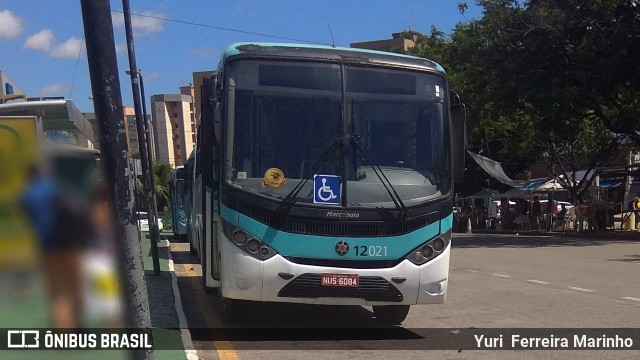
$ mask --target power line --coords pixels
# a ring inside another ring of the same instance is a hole
[[[83,34],[78,54],[76,63],[73,77],[72,82],[69,93],[69,98],[72,98],[72,95],[77,75],[78,68],[84,42],[85,38],[84,34]]]
[[[205,24],[197,23],[189,21],[179,20],[156,16],[148,15],[143,14],[131,13],[132,16],[155,19],[165,21],[189,25],[202,27],[245,34],[253,35],[277,39],[285,40],[321,45],[326,45],[330,46],[332,44],[328,44],[314,41],[300,39],[285,37],[263,33],[253,32],[223,27],[216,26]],[[119,10],[110,10],[113,12],[120,13],[122,14],[123,12]]]

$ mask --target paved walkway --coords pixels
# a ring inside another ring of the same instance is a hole
[[[155,352],[156,360],[163,360],[186,359],[182,341],[178,316],[176,312],[172,281],[172,276],[169,265],[169,244],[172,234],[162,232],[159,247],[160,264],[161,272],[159,276],[154,276],[149,235],[143,232],[141,244],[153,331],[154,347],[159,348]],[[9,271],[5,269],[0,269],[0,328],[45,328],[51,326],[49,305],[47,300],[45,284],[38,269],[28,269],[20,271]],[[113,360],[126,357],[126,353],[110,351],[95,351],[91,353],[92,359],[98,360],[103,358]],[[77,355],[82,359],[86,358],[87,353],[80,351],[61,351],[56,353],[60,358],[65,359],[72,355]],[[0,352],[0,358],[15,358],[21,353],[11,352]]]
[[[169,242],[173,235],[169,233],[161,233],[158,248],[161,272],[159,276],[154,275],[150,241],[148,233],[143,233],[142,246],[143,261],[153,330],[154,344],[156,348],[162,348],[154,350],[157,360],[163,360],[186,359],[181,338],[180,327],[178,317],[175,306],[175,301],[172,284],[172,277],[169,265]]]

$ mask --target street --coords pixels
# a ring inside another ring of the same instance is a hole
[[[224,324],[220,319],[217,295],[205,293],[201,288],[200,267],[189,253],[189,244],[177,243],[170,245],[183,306],[191,332],[191,339],[200,359],[288,359],[308,357],[311,350],[317,359],[350,358],[501,358],[602,358],[629,359],[638,357],[638,351],[485,351],[421,350],[418,340],[428,337],[428,329],[443,328],[441,333],[454,329],[489,328],[640,328],[640,239],[609,239],[483,234],[456,234],[453,242],[448,297],[444,305],[413,306],[401,328],[370,330],[378,326],[370,309],[362,307],[335,307],[280,304],[260,304],[247,310],[246,319],[238,324]],[[290,331],[291,328],[323,328],[323,332],[303,331]],[[356,330],[349,330],[349,334],[331,328],[350,328],[363,327],[359,337]],[[257,331],[256,329],[289,328],[285,331]]]

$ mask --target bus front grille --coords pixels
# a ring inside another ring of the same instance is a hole
[[[403,295],[396,287],[381,277],[375,276],[361,276],[359,279],[359,284],[357,288],[347,287],[338,287],[322,286],[320,274],[307,273],[299,276],[290,282],[278,292],[278,297],[306,298],[319,298],[323,297],[342,298],[361,298],[370,301],[395,302],[403,302]]]
[[[336,236],[369,237],[394,236],[406,234],[426,226],[440,219],[437,212],[401,221],[341,221],[321,220],[305,218],[297,218],[263,210],[253,209],[248,215],[258,221],[276,229],[287,232],[313,235]]]

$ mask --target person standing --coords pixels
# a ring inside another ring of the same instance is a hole
[[[62,186],[48,171],[43,165],[34,165],[30,172],[30,181],[22,195],[22,205],[32,225],[39,242],[41,271],[46,280],[53,324],[57,328],[78,328],[81,323],[80,317],[82,309],[80,271],[80,252],[87,235],[86,226],[88,222],[86,216],[87,210],[75,195]]]
[[[535,231],[540,229],[540,217],[542,213],[542,206],[540,201],[538,195],[535,195],[533,199],[532,207],[531,212],[532,223]]]
[[[632,208],[635,215],[635,225],[636,231],[638,228],[638,224],[640,221],[640,192],[638,192],[632,201]]]

